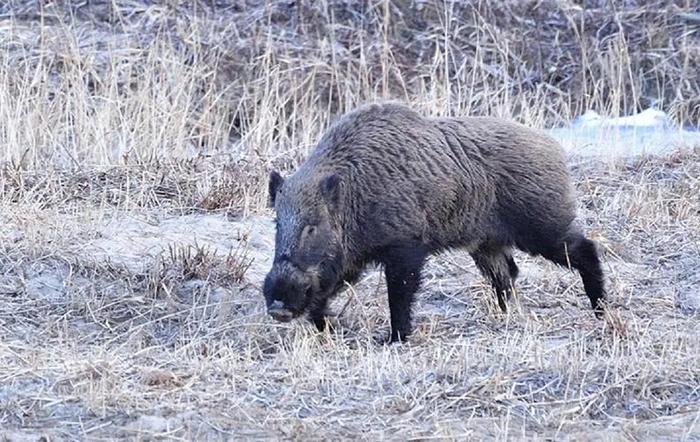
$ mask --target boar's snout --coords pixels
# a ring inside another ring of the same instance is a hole
[[[285,308],[284,304],[280,301],[277,300],[272,302],[270,306],[268,306],[268,314],[273,318],[278,321],[283,322],[289,322],[293,317],[293,313],[289,310]]]
[[[308,302],[308,296],[311,288],[304,273],[291,265],[283,264],[276,264],[265,279],[263,290],[266,301],[268,314],[278,321],[287,322],[303,313]]]

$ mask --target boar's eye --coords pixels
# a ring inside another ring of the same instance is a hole
[[[315,235],[317,228],[316,230],[316,226],[310,225],[306,225],[302,233],[302,237],[307,238],[312,236]]]

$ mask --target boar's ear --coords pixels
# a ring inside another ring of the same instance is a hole
[[[321,193],[323,197],[328,205],[335,208],[339,202],[340,188],[340,179],[336,174],[332,174],[325,177],[321,180],[320,187]]]
[[[269,207],[274,207],[277,194],[279,190],[284,182],[284,178],[276,171],[273,170],[270,174],[268,188],[269,200],[268,198]]]

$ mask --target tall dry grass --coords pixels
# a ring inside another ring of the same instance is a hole
[[[646,2],[639,6],[618,7],[606,2],[581,7],[572,2],[414,2],[253,2],[251,6],[204,2],[107,2],[97,5],[16,0],[2,7],[0,67],[1,161],[32,167],[47,165],[74,168],[147,162],[155,158],[178,158],[225,153],[265,166],[274,161],[290,165],[302,158],[329,122],[338,114],[369,100],[395,98],[409,101],[430,114],[487,114],[514,118],[536,127],[564,123],[588,108],[617,117],[653,105],[666,110],[677,122],[698,125],[700,87],[697,10],[690,2]]]

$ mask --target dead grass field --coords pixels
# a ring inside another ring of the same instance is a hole
[[[604,321],[595,320],[576,274],[519,253],[518,295],[507,315],[495,309],[492,294],[466,254],[452,253],[431,258],[416,306],[415,334],[408,344],[385,346],[376,342],[389,331],[384,282],[375,268],[333,303],[335,331],[321,334],[302,321],[282,325],[266,317],[259,288],[273,251],[272,222],[264,204],[266,171],[272,166],[293,169],[334,115],[368,99],[399,97],[432,114],[488,113],[513,117],[535,126],[564,121],[589,106],[614,115],[647,105],[654,96],[678,123],[697,124],[698,57],[692,7],[681,1],[655,14],[654,5],[620,10],[605,28],[605,7],[581,12],[573,4],[537,9],[527,18],[516,1],[499,13],[484,5],[472,9],[426,1],[421,8],[381,2],[356,11],[344,2],[319,2],[285,10],[287,2],[246,8],[213,2],[109,2],[78,6],[12,0],[0,9],[0,310],[0,440],[225,439],[401,439],[700,440],[700,146],[690,146],[668,155],[600,160],[571,155],[570,163],[579,197],[579,220],[600,244],[608,279],[610,307]],[[542,48],[546,61],[562,70],[560,78],[532,61],[504,24],[535,33],[527,20],[544,21],[541,32],[560,30],[564,44],[558,49]],[[408,25],[415,27],[411,45],[402,40]]]

